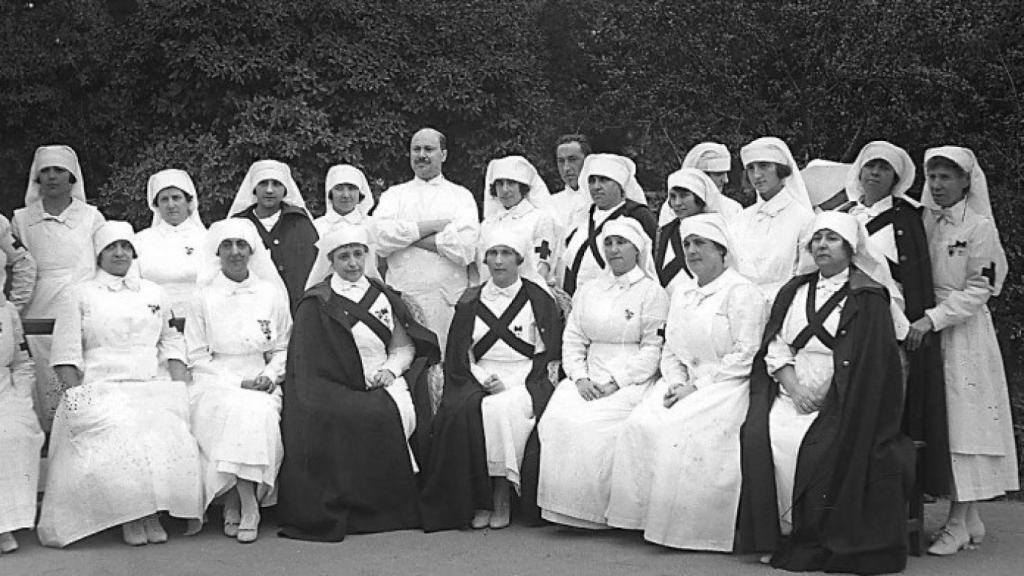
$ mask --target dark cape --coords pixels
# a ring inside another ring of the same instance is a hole
[[[907,493],[913,481],[914,448],[901,429],[902,393],[902,371],[886,290],[854,267],[850,276],[850,293],[842,309],[834,346],[834,377],[818,416],[804,438],[799,451],[793,498],[793,533],[785,539],[780,535],[773,460],[769,434],[769,414],[779,386],[767,372],[765,360],[768,344],[778,334],[799,286],[816,281],[817,273],[795,277],[780,290],[773,305],[760,350],[754,360],[750,388],[750,407],[740,435],[743,482],[738,522],[737,552],[774,552],[771,565],[793,571],[817,570],[869,574],[897,572],[905,568],[907,553]]]
[[[597,245],[597,238],[606,223],[621,217],[627,217],[636,220],[650,239],[654,241],[657,235],[658,229],[657,218],[647,206],[626,198],[622,205],[614,211],[598,226],[593,227],[593,216],[597,206],[593,203],[589,208],[586,224],[573,229],[567,236],[564,242],[567,247],[574,234],[581,234],[594,235],[590,242],[585,242],[576,253],[571,255],[567,254],[563,257],[571,258],[566,267],[563,289],[570,295],[574,294],[577,288],[576,281],[581,261],[588,250],[595,252],[595,257],[600,267],[605,268],[603,257],[602,247]]]
[[[340,298],[324,280],[307,291],[297,307],[288,353],[281,422],[285,456],[278,477],[279,490],[278,517],[282,526],[280,536],[317,541],[340,541],[349,533],[365,533],[414,528],[419,525],[417,481],[409,460],[409,452],[397,406],[384,388],[366,390],[362,362],[352,334],[353,319],[342,307]],[[428,429],[431,409],[425,368],[439,360],[440,352],[435,335],[413,319],[398,293],[377,280],[369,280],[387,296],[396,322],[401,324],[416,346],[416,358],[405,375],[416,410],[418,428]],[[418,435],[409,440],[415,452],[419,452]]]
[[[683,252],[682,243],[679,233],[682,220],[676,218],[658,230],[654,254],[655,269],[662,287],[667,287],[678,274],[682,273],[693,279],[693,275],[686,265]],[[670,262],[665,262],[669,245],[673,247],[674,259]]]
[[[445,384],[442,399],[432,426],[430,453],[422,474],[421,506],[423,529],[429,531],[461,528],[469,524],[476,510],[492,510],[492,489],[487,464],[481,405],[487,393],[470,371],[470,350],[478,306],[484,306],[480,301],[481,287],[473,287],[465,292],[456,306],[448,338],[445,362]],[[538,285],[523,278],[523,289],[527,294],[545,349],[533,357],[533,367],[525,384],[532,400],[535,423],[539,421],[554,389],[547,372],[548,362],[560,359],[562,328],[561,312],[550,295]],[[535,426],[527,442],[521,469],[520,517],[530,524],[540,523],[540,512],[536,502],[539,473],[540,445]]]
[[[936,495],[949,495],[952,484],[952,474],[949,447],[944,378],[940,340],[937,334],[930,333],[925,338],[920,349],[907,353],[909,365],[904,415],[903,420],[904,432],[916,441],[923,441],[926,445],[919,451],[918,478],[924,492]],[[901,283],[905,300],[905,315],[912,322],[924,317],[924,311],[936,306],[928,244],[921,216],[922,208],[916,208],[903,198],[893,197],[893,206],[866,224],[870,233],[891,224],[893,228],[899,263],[890,266],[894,279]]]
[[[290,309],[294,312],[303,295],[306,282],[317,255],[315,244],[320,237],[305,209],[283,202],[280,218],[271,230],[267,231],[254,213],[255,204],[232,216],[252,221],[266,248],[270,251],[273,262],[286,287],[289,297]]]

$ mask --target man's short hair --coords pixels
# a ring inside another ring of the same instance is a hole
[[[567,134],[560,136],[556,142],[556,148],[564,144],[578,143],[582,152],[586,156],[592,154],[592,149],[589,140],[585,135],[576,133],[578,134]]]

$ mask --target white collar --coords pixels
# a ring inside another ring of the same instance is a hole
[[[535,209],[533,205],[527,198],[523,198],[518,204],[509,209],[502,208],[497,214],[499,220],[510,217],[514,219],[520,218],[527,214]]]
[[[170,224],[166,221],[161,219],[156,228],[159,232],[166,234],[177,234],[190,232],[201,227],[190,216],[176,226]]]
[[[426,180],[422,179],[417,176],[414,177],[413,181],[417,183],[422,185],[437,186],[441,186],[445,181],[443,174],[439,174],[433,178]]]
[[[139,278],[131,273],[131,269],[125,276],[115,276],[101,269],[98,269],[95,277],[95,281],[109,290],[115,292],[127,289],[137,293],[141,287]]]
[[[817,289],[823,289],[835,291],[842,287],[849,280],[849,266],[839,273],[827,278],[819,274],[817,285]]]
[[[727,267],[723,271],[718,277],[703,286],[695,286],[692,290],[705,297],[713,294],[736,283],[737,275],[735,271]]]
[[[248,275],[244,280],[237,282],[227,277],[221,269],[218,273],[214,280],[217,285],[232,295],[254,293],[256,292],[255,283],[255,275],[251,268]]]
[[[877,201],[871,206],[864,205],[864,195],[858,200],[857,207],[859,210],[863,210],[874,216],[878,215],[893,207],[893,195],[889,195]]]
[[[325,213],[326,221],[331,224],[335,224],[342,221],[352,224],[358,224],[362,222],[364,218],[364,216],[357,205],[352,211],[347,214],[343,215],[335,211],[333,207],[329,207]]]
[[[330,279],[330,287],[335,293],[342,296],[346,296],[350,294],[363,294],[369,287],[369,283],[364,274],[357,281],[353,282],[348,281],[342,278],[336,273],[332,273]]]
[[[504,288],[499,287],[491,280],[485,284],[481,291],[481,298],[490,301],[496,300],[502,297],[509,299],[514,298],[521,288],[523,284],[521,278],[517,277],[516,281]]]
[[[612,286],[618,286],[623,288],[627,288],[643,279],[647,276],[638,263],[633,269],[619,276],[616,276],[609,271],[608,277]]]
[[[609,216],[625,204],[625,198],[621,202],[612,207],[607,210],[603,210],[598,207],[595,203],[594,205],[595,208],[594,213],[595,220],[600,217],[604,217]]]
[[[759,202],[756,204],[757,208],[757,212],[773,217],[778,214],[796,200],[789,191],[788,187],[784,186],[778,193],[769,200],[765,201],[758,196]]]

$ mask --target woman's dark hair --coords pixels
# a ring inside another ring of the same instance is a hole
[[[154,196],[152,204],[154,208],[158,208],[158,200],[161,193],[171,187],[167,187],[160,190]],[[187,203],[191,204],[193,200],[193,196],[186,191],[179,189],[175,188],[180,191],[185,198]]]
[[[73,184],[77,183],[77,179],[74,174],[73,172],[68,171],[69,173],[69,184]],[[35,184],[41,184],[38,174],[34,180]]]
[[[347,248],[353,246],[357,246],[361,247],[364,251],[364,253],[368,253],[370,249],[366,245],[356,242],[345,244],[336,247],[329,252],[327,256],[329,262],[333,262],[334,256],[337,251],[343,248]]]
[[[783,179],[787,178],[792,175],[793,171],[789,165],[778,163],[774,163],[776,168],[776,175],[779,179]]]
[[[96,257],[96,267],[99,268],[100,266],[102,254],[105,250],[115,243],[125,241],[123,242],[127,242],[126,240],[115,240],[100,250],[100,252]],[[128,243],[131,248],[132,254],[132,259],[137,259],[137,252],[134,245],[129,242]]]
[[[961,177],[968,176],[968,173],[958,164],[949,158],[941,156],[932,156],[925,164],[926,171],[928,170],[939,168],[945,168],[953,171]]]
[[[527,197],[530,191],[530,186],[521,182],[516,182],[519,186],[520,193],[523,198]],[[497,197],[496,188],[496,184],[497,180],[491,183],[489,190],[490,195],[493,197]]]
[[[852,260],[854,254],[854,250],[852,245],[843,237],[842,242],[843,249],[848,259]],[[806,250],[811,254],[811,242],[814,238],[812,236],[812,240],[808,240],[805,246]]]
[[[670,190],[676,190],[690,193],[693,197],[696,204],[702,212],[706,210],[706,202],[698,195],[691,190],[687,188],[677,186],[670,189]]]

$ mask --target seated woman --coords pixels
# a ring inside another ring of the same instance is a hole
[[[659,228],[654,253],[654,262],[661,285],[665,287],[670,297],[679,289],[689,289],[697,284],[695,276],[686,265],[680,226],[686,218],[703,213],[720,213],[723,198],[714,181],[702,171],[692,168],[683,168],[667,176],[668,196],[666,205],[670,207],[675,216],[670,222]]]
[[[563,366],[568,378],[559,384],[537,429],[542,447],[538,495],[543,518],[557,523],[586,528],[605,528],[615,443],[624,422],[656,377],[663,341],[663,329],[669,305],[668,296],[659,284],[652,265],[649,238],[639,222],[628,217],[607,222],[599,239],[609,266],[603,276],[585,285],[575,296],[563,337]]]
[[[206,231],[199,214],[196,188],[188,173],[178,169],[165,169],[149,177],[147,188],[147,203],[153,213],[152,226],[136,234],[136,244],[139,253],[137,263],[141,277],[158,284],[163,288],[174,318],[184,320],[197,291],[197,279],[203,256],[202,249]]]
[[[375,259],[367,230],[359,225],[339,228],[317,243],[319,252],[306,293],[297,307],[286,376],[282,426],[286,457],[281,470],[278,515],[284,537],[321,541],[341,541],[348,534],[408,529],[419,525],[417,480],[418,464],[409,443],[415,429],[428,430],[431,412],[426,366],[439,361],[440,352],[435,335],[414,319],[400,295],[381,281],[370,263]]]
[[[526,158],[519,156],[509,156],[493,160],[488,165],[485,180],[484,203],[484,220],[481,224],[481,238],[498,233],[507,232],[522,238],[529,248],[531,258],[539,276],[545,282],[554,283],[553,266],[557,256],[556,251],[561,235],[557,229],[549,192],[546,185],[535,169]],[[485,262],[485,253],[478,249],[476,262],[482,284],[489,279],[489,269]]]
[[[481,286],[468,289],[457,304],[446,351],[444,394],[432,428],[431,450],[422,485],[423,526],[426,531],[459,528],[471,523],[473,528],[505,528],[510,522],[511,488],[523,498],[525,515],[537,516],[535,504],[539,446],[534,427],[554,389],[548,376],[548,364],[560,357],[562,328],[561,315],[533,261],[530,239],[507,230],[498,230],[485,237],[481,245],[490,279]]]
[[[176,517],[197,520],[203,515],[201,471],[197,444],[190,432],[184,342],[180,333],[170,325],[171,313],[160,287],[139,277],[132,266],[135,255],[131,225],[124,222],[107,222],[95,233],[94,243],[99,269],[92,279],[75,286],[57,317],[50,360],[65,390],[55,417],[49,448],[50,462],[38,531],[41,544],[59,548],[113,526],[121,525],[124,541],[131,545],[165,542],[168,538],[156,514],[163,510]],[[160,363],[165,361],[171,380],[161,376]]]
[[[192,429],[201,449],[205,488],[204,509],[217,497],[224,497],[223,532],[245,544],[257,540],[261,506],[272,506],[276,501],[276,479],[283,455],[280,431],[281,392],[279,385],[283,379],[291,322],[285,289],[252,223],[239,219],[229,219],[212,224],[203,247],[205,261],[200,278],[200,289],[185,325],[185,337],[193,382],[190,388]]]
[[[750,371],[764,325],[764,304],[758,288],[730,267],[729,240],[723,219],[717,214],[699,214],[683,220],[679,231],[688,265],[696,277],[695,286],[677,291],[672,297],[661,359],[661,377],[630,415],[617,438],[611,482],[611,497],[606,515],[610,526],[644,531],[647,541],[678,548],[732,552],[741,485],[740,430],[748,409]]]
[[[624,217],[637,221],[646,235],[653,240],[657,232],[657,218],[646,205],[646,197],[635,176],[636,169],[633,161],[622,156],[607,154],[592,154],[585,159],[579,179],[580,184],[586,183],[593,203],[582,220],[573,223],[574,229],[569,230],[565,240],[565,250],[559,266],[564,290],[571,295],[588,282],[605,275],[606,264],[600,252],[599,239],[605,224]]]
[[[338,228],[348,225],[358,225],[369,226],[369,212],[375,207],[375,201],[364,173],[354,166],[346,164],[333,165],[328,171],[325,180],[325,214],[313,221],[316,230],[321,238]]]
[[[774,302],[751,377],[750,406],[742,432],[743,486],[740,509],[740,552],[773,551],[771,565],[793,571],[818,570],[867,574],[898,572],[906,565],[906,490],[913,473],[913,445],[901,431],[903,389],[901,365],[888,296],[895,290],[885,261],[869,247],[867,230],[850,214],[824,211],[814,219],[799,275],[783,286]]]
[[[24,344],[24,334],[17,308],[0,292],[0,460],[3,464],[0,468],[0,554],[14,552],[19,547],[13,531],[34,527],[36,518],[40,453],[45,438],[33,406],[32,394],[35,381],[34,364]],[[6,255],[0,251],[0,269],[6,264]]]

